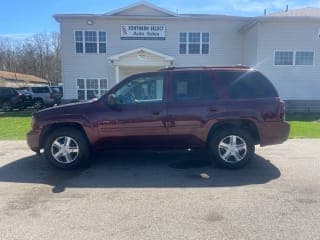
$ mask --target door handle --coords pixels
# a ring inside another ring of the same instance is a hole
[[[213,107],[209,107],[208,109],[210,112],[214,112],[218,111],[217,108]]]
[[[156,115],[156,116],[160,115],[160,111],[154,111],[153,110],[152,115]]]

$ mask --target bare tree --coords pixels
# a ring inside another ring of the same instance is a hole
[[[61,45],[59,33],[52,32],[54,33],[39,33],[35,34],[30,38],[18,41],[13,40],[8,38],[4,39],[0,39],[0,70],[31,74],[46,79],[53,85],[58,84],[61,79]]]

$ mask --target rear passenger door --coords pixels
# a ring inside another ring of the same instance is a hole
[[[179,147],[200,147],[204,146],[207,136],[209,123],[221,109],[217,100],[216,86],[215,85],[211,71],[177,71],[170,74],[170,100],[168,104],[168,120],[167,125],[171,139],[172,146]]]

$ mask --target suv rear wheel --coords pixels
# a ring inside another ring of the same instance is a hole
[[[49,135],[46,139],[44,147],[44,154],[47,160],[52,164],[60,168],[69,169],[78,168],[76,167],[82,166],[88,163],[89,159],[90,152],[87,140],[81,131],[73,128],[60,128]]]
[[[252,159],[254,154],[254,150],[255,150],[252,138],[245,130],[234,128],[229,129],[224,129],[219,131],[212,136],[208,144],[210,156],[221,166],[227,168],[233,168],[231,169],[239,168],[245,165],[248,161]]]
[[[35,99],[34,102],[34,106],[36,109],[40,109],[44,107],[44,103],[42,99]]]

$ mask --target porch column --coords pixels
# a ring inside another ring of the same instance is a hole
[[[115,67],[115,71],[116,83],[119,83],[120,79],[119,78],[119,65],[116,65]]]

